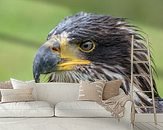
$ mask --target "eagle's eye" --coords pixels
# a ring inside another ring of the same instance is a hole
[[[79,49],[84,52],[91,52],[95,47],[95,43],[92,41],[89,41],[79,44]]]

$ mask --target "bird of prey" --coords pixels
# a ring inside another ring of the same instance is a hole
[[[80,80],[85,80],[94,81],[97,79],[108,80],[121,79],[123,82],[121,87],[127,95],[131,90],[130,78],[131,76],[131,35],[134,35],[134,48],[141,49],[146,49],[146,43],[144,37],[139,33],[139,29],[133,25],[129,24],[125,18],[111,17],[113,16],[95,14],[89,13],[81,12],[71,16],[67,17],[61,22],[48,34],[47,41],[39,48],[34,60],[33,65],[33,70],[34,78],[36,82],[40,82],[40,74],[48,75],[48,82],[80,82]],[[139,106],[140,105],[152,105],[151,98],[151,93],[135,93],[134,96],[135,104]],[[149,78],[144,78],[140,77],[140,78],[135,79],[135,85],[135,90],[149,91],[151,90]],[[139,74],[149,74],[148,64],[134,64],[134,73]],[[147,60],[147,51],[136,51],[134,55],[134,60]],[[157,90],[155,82],[153,77],[154,85],[154,93],[155,97],[159,98],[160,97]],[[141,108],[140,112],[149,112],[150,110],[145,108]]]

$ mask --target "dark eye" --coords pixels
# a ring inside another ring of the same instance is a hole
[[[84,52],[91,52],[95,47],[95,43],[91,41],[87,41],[89,42],[86,42],[79,44],[79,49]]]

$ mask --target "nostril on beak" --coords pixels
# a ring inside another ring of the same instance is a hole
[[[59,52],[61,50],[59,48],[53,47],[52,46],[52,50],[56,52]]]

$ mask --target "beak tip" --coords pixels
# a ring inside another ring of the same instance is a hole
[[[33,77],[36,83],[38,83],[40,80],[39,76],[40,77],[39,71],[38,73],[38,69],[37,71],[35,67],[34,66],[33,73]]]
[[[37,56],[36,56],[33,62],[33,77],[36,83],[40,82],[40,77],[39,79],[40,75],[40,70],[38,62]]]
[[[36,83],[39,83],[40,81],[40,74],[36,72],[37,73],[32,74],[34,75],[34,79]]]

